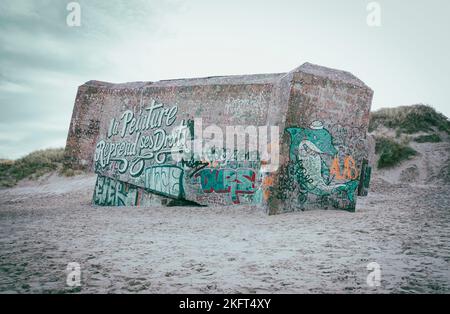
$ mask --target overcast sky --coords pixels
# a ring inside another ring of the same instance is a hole
[[[17,158],[36,149],[64,146],[78,86],[91,79],[113,82],[140,81],[220,75],[285,72],[307,62],[350,71],[361,79],[375,91],[372,109],[419,103],[429,104],[450,117],[450,106],[446,92],[450,85],[450,1],[399,0],[377,1],[381,7],[381,27],[369,27],[366,21],[368,0],[251,1],[141,0],[81,0],[81,27],[68,27],[66,21],[68,0],[0,0],[0,158]]]

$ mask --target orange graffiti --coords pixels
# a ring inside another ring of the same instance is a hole
[[[342,172],[341,171],[339,159],[338,157],[334,157],[330,171],[330,175],[333,176],[337,180],[353,180],[357,179],[359,174],[357,169],[355,160],[350,156],[346,156],[344,160],[344,168]]]
[[[354,180],[358,178],[358,171],[357,169],[355,160],[350,156],[347,156],[344,161],[344,169],[346,176],[346,178],[350,180]]]
[[[266,202],[269,199],[270,195],[270,191],[269,187],[273,186],[274,182],[274,178],[271,176],[265,176],[262,183],[263,193],[263,197]]]

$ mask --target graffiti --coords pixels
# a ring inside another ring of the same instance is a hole
[[[178,107],[174,106],[167,108],[162,104],[152,100],[150,105],[137,113],[130,110],[125,110],[119,119],[113,118],[110,122],[107,134],[107,139],[102,139],[97,143],[94,156],[96,170],[100,172],[110,166],[114,161],[117,165],[116,169],[118,173],[123,174],[127,172],[133,177],[139,177],[142,173],[145,167],[146,161],[151,160],[158,164],[164,164],[172,152],[182,152],[187,150],[187,141],[189,138],[190,124],[184,120],[181,121],[179,126],[173,127],[170,133],[164,128],[172,126],[175,123]]]
[[[159,166],[153,166],[145,169],[145,188],[151,192],[156,193],[175,198],[184,198],[183,180],[183,176],[184,172],[182,168],[172,165],[163,165]]]
[[[97,142],[94,156],[95,170],[98,174],[114,177],[140,187],[140,191],[181,200],[187,197],[197,200],[203,196],[208,197],[204,202],[208,202],[213,192],[218,195],[217,199],[224,204],[234,204],[260,202],[268,197],[269,189],[255,188],[257,181],[259,187],[263,178],[256,177],[261,165],[261,154],[257,148],[258,140],[246,148],[246,136],[239,131],[245,128],[238,126],[232,127],[232,145],[237,135],[237,148],[233,145],[229,148],[206,144],[200,135],[201,151],[196,153],[192,146],[198,138],[194,136],[196,132],[194,120],[181,120],[179,125],[175,125],[178,109],[177,105],[167,107],[151,99],[150,105],[144,105],[142,109],[124,110],[118,116],[111,119],[103,137]],[[269,152],[265,146],[260,144],[267,156],[266,167],[273,160],[278,164],[278,158],[269,159],[268,155],[278,154],[278,140],[271,146]],[[275,133],[271,128],[271,138],[278,139],[278,133],[278,128]],[[258,131],[267,133],[267,126],[262,126]],[[258,130],[256,126],[247,126],[254,131]],[[249,135],[249,142],[254,138]],[[240,144],[245,147],[240,150]]]
[[[220,149],[213,148],[209,153],[215,157],[210,160],[195,161],[194,159],[187,161],[182,160],[181,165],[185,167],[191,185],[199,185],[196,199],[201,202],[205,200],[218,204],[228,205],[229,204],[258,204],[262,202],[265,191],[262,185],[264,176],[259,171],[262,165],[257,152],[241,152],[236,149],[232,150],[224,148]]]
[[[108,177],[98,176],[97,179],[94,192],[93,201],[94,205],[107,206],[131,206],[138,205],[138,189],[130,184],[113,179]]]
[[[186,168],[191,169],[189,175],[190,179],[191,178],[200,171],[208,166],[209,166],[210,163],[208,162],[198,160],[194,160],[193,156],[191,159],[187,160],[182,159],[180,165],[181,163],[181,166]]]
[[[255,186],[256,174],[254,170],[241,168],[235,169],[220,169],[206,168],[198,172],[195,176],[200,178],[201,188],[204,193],[226,193],[230,195],[233,204],[240,204],[241,202],[239,196],[241,194],[254,194],[257,190]]]
[[[273,187],[274,183],[274,179],[271,175],[267,174],[265,174],[262,181],[261,188],[260,188],[262,195],[262,199],[263,197],[264,201],[268,201],[269,200],[271,188]]]
[[[364,127],[360,126],[359,127],[352,125],[343,125],[337,124],[330,127],[329,131],[333,136],[333,143],[335,147],[337,147],[341,156],[347,156],[351,154],[355,160],[361,160],[366,157],[364,157],[367,150],[367,146],[366,131]]]
[[[275,191],[275,195],[278,199],[285,200],[296,200],[296,202],[287,202],[284,210],[289,211],[299,209],[304,210],[304,204],[306,201],[306,197],[307,195],[305,183],[307,179],[303,175],[304,171],[298,163],[294,161],[289,161],[286,166],[280,168],[279,177],[279,182],[276,190]]]
[[[303,128],[295,127],[287,128],[286,132],[290,135],[291,141],[289,152],[290,162],[287,172],[289,176],[294,176],[294,180],[298,183],[301,192],[298,198],[299,203],[304,203],[308,201],[308,194],[312,194],[318,197],[320,202],[329,202],[329,196],[334,195],[347,198],[348,203],[345,208],[350,210],[354,208],[355,201],[354,194],[359,182],[355,180],[358,176],[355,161],[350,157],[346,157],[344,161],[344,169],[342,173],[337,156],[333,160],[331,170],[326,163],[326,156],[331,157],[338,155],[338,151],[333,143],[333,139],[329,131],[325,129],[320,121],[316,121],[308,128]],[[349,181],[342,183],[332,182],[335,180],[342,180],[349,179]],[[337,202],[332,202],[333,206],[338,207]]]
[[[193,153],[196,160],[209,161],[213,161],[225,166],[230,161],[257,160],[265,163],[264,167],[269,171],[275,172],[278,168],[279,164],[279,126],[270,126],[270,142],[268,139],[268,125],[263,126],[247,125],[245,127],[241,125],[226,125],[225,130],[226,140],[224,144],[224,133],[221,127],[214,124],[210,125],[203,130],[203,125],[202,118],[194,118],[194,131],[195,135],[193,141]]]
[[[357,169],[355,160],[350,156],[346,156],[344,160],[344,168],[342,172],[338,156],[334,158],[332,164],[330,171],[330,175],[336,179],[337,180],[353,180],[358,179],[358,171]]]
[[[367,159],[364,159],[362,164],[361,171],[360,180],[358,188],[358,195],[361,196],[367,196],[370,183],[371,175],[372,168],[369,165]]]

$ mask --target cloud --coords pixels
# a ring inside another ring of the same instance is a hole
[[[91,79],[104,79],[121,77],[124,67],[120,65],[124,50],[137,48],[127,46],[130,42],[137,46],[139,37],[155,40],[161,31],[161,20],[167,12],[176,11],[177,1],[115,0],[80,0],[82,27],[68,27],[66,23],[67,12],[66,5],[71,1],[51,0],[1,0],[0,5],[0,126],[0,157],[17,158],[35,149],[57,143],[64,146],[77,86]],[[59,125],[56,129],[46,127],[52,124]]]

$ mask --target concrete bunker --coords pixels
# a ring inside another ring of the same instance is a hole
[[[370,181],[372,144],[367,134],[373,91],[350,73],[307,63],[287,73],[214,77],[119,84],[91,81],[79,87],[76,99],[66,146],[66,162],[73,168],[96,172],[98,176],[93,197],[93,204],[112,206],[163,205],[197,204],[206,206],[255,205],[271,215],[289,211],[329,208],[355,211],[357,196],[366,195]]]

